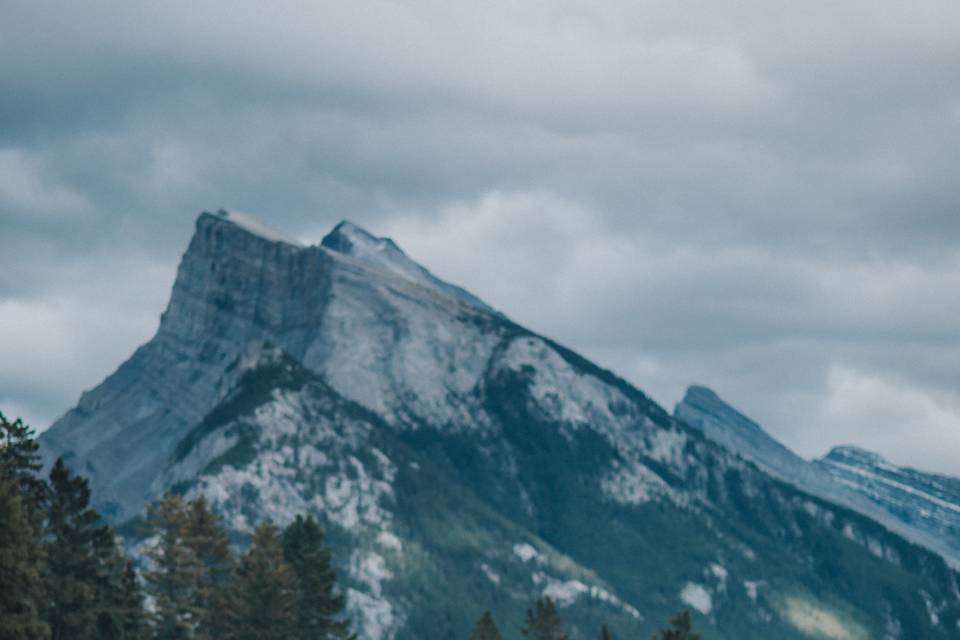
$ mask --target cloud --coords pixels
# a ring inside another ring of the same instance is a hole
[[[0,149],[0,215],[11,217],[47,216],[56,218],[81,215],[91,207],[81,192],[61,186],[45,174],[42,158],[34,157],[22,150],[8,149]]]
[[[958,445],[946,433],[960,434],[956,413],[920,411],[906,419],[918,405],[914,395],[924,393],[958,401],[949,364],[960,352],[951,342],[960,302],[952,293],[960,287],[960,262],[953,260],[931,266],[852,257],[783,256],[773,247],[750,245],[702,246],[636,231],[630,234],[608,225],[591,209],[541,192],[491,193],[471,202],[454,203],[429,218],[414,214],[392,218],[385,227],[413,256],[443,267],[440,275],[461,283],[528,326],[573,345],[624,375],[668,406],[679,400],[687,383],[707,382],[803,455],[816,457],[840,442],[864,443],[898,461],[947,469],[951,455],[938,459],[923,455],[933,441],[946,443],[945,451],[955,452]],[[901,380],[904,387],[890,398],[908,397],[908,410],[891,412],[889,421],[876,421],[863,411],[863,398],[849,381],[857,370],[874,371],[880,380]],[[854,407],[846,414],[837,407],[848,390]],[[904,448],[897,443],[908,437],[918,445]]]
[[[541,2],[283,2],[129,3],[102,1],[49,9],[35,3],[11,3],[0,28],[0,297],[0,348],[31,384],[0,378],[0,396],[44,420],[63,411],[153,331],[197,212],[222,206],[252,211],[293,235],[316,240],[343,217],[388,234],[440,275],[465,285],[518,320],[585,352],[670,404],[694,381],[712,385],[807,456],[828,446],[811,420],[829,424],[832,437],[871,446],[862,412],[842,421],[831,414],[837,371],[858,372],[954,406],[959,273],[960,120],[960,5],[951,0],[918,5],[860,0],[823,6],[780,1],[631,3],[620,0]],[[946,416],[925,419],[876,444],[939,439]]]
[[[936,470],[946,473],[956,473],[956,452],[960,447],[960,407],[946,404],[925,391],[900,380],[888,380],[845,367],[835,366],[830,369],[828,380],[829,394],[822,410],[822,420],[817,429],[833,438],[837,432],[854,437],[853,441],[868,442],[877,449],[882,450],[895,462],[909,463],[921,469]]]

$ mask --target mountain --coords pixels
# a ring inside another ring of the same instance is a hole
[[[875,504],[893,517],[911,526],[926,532],[940,540],[949,548],[951,558],[957,560],[960,556],[960,478],[922,472],[913,469],[897,467],[876,454],[852,446],[834,447],[826,456],[815,462],[816,466],[830,475],[840,484]]]
[[[929,474],[893,466],[875,454],[852,447],[837,447],[821,460],[812,462],[802,459],[773,438],[756,423],[726,403],[713,390],[700,386],[691,386],[673,412],[675,417],[703,431],[706,436],[755,464],[768,473],[813,494],[863,513],[910,540],[940,553],[954,566],[960,566],[960,479]]]
[[[782,482],[672,416],[628,383],[564,347],[515,323],[469,294],[414,264],[393,242],[342,223],[318,246],[302,246],[250,218],[222,211],[200,215],[156,335],[40,438],[45,457],[61,456],[90,478],[100,510],[129,532],[146,502],[167,490],[206,495],[240,542],[263,517],[284,524],[303,510],[315,514],[328,531],[351,613],[363,640],[463,639],[483,609],[490,608],[508,637],[518,635],[523,610],[542,592],[556,599],[574,640],[594,637],[605,620],[617,637],[646,637],[676,610],[688,606],[709,638],[951,638],[960,635],[960,595],[956,574],[936,555],[905,540],[866,516]]]

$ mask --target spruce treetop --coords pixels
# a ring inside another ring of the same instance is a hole
[[[476,624],[470,636],[470,640],[503,640],[490,611],[486,610],[482,615]]]

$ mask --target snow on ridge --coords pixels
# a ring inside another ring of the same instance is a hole
[[[594,600],[619,608],[636,620],[641,620],[642,616],[637,609],[604,589],[595,585],[588,585],[578,580],[557,580],[538,574],[541,582],[546,580],[547,586],[542,590],[543,595],[550,597],[558,606],[563,607],[571,606],[582,596],[587,596]]]
[[[366,230],[348,221],[341,221],[322,242],[323,246],[333,249],[338,252],[377,266],[401,278],[432,289],[436,287],[424,268],[411,259],[389,238],[375,236]]]
[[[590,591],[590,588],[582,582],[577,580],[570,580],[566,581],[551,581],[542,593],[553,600],[560,606],[568,606],[574,603],[579,596]]]
[[[960,513],[960,506],[949,502],[926,492],[903,483],[859,467],[835,461],[828,461],[829,464],[850,473],[887,486],[936,505],[944,509]],[[844,483],[854,488],[861,488],[855,483],[848,481]]]
[[[273,242],[281,242],[302,248],[304,244],[287,236],[280,232],[270,227],[251,214],[232,210],[227,210],[221,209],[217,214],[223,219],[231,222],[237,226],[253,234]]]

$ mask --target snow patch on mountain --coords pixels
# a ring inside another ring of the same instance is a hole
[[[758,597],[760,587],[765,585],[767,582],[760,580],[744,580],[743,583],[744,589],[749,599],[756,602]]]
[[[709,572],[717,581],[717,591],[722,593],[726,590],[726,586],[728,575],[727,569],[723,566],[717,563],[711,563],[709,566]]]
[[[382,597],[377,597],[367,593],[351,588],[346,591],[346,610],[349,617],[357,625],[358,637],[368,640],[392,640],[403,623],[402,617],[398,615],[390,601]]]
[[[520,558],[522,562],[526,563],[533,559],[537,559],[539,555],[536,549],[531,545],[527,543],[518,543],[513,546],[513,551],[516,556]]]
[[[687,582],[682,589],[679,595],[681,600],[692,608],[704,615],[709,615],[713,608],[713,603],[711,594],[703,585],[692,582]]]
[[[253,234],[272,242],[281,242],[303,248],[305,245],[270,227],[253,215],[233,210],[225,210],[221,209],[217,213],[218,216],[236,225]]]
[[[357,549],[352,553],[348,571],[352,577],[367,587],[371,595],[378,598],[382,595],[382,582],[392,579],[393,573],[387,568],[385,559],[380,555],[374,552]]]
[[[481,563],[480,566],[481,570],[488,579],[492,583],[499,586],[501,582],[501,576],[496,572],[486,563]]]
[[[616,460],[612,469],[601,479],[601,489],[606,496],[619,503],[637,505],[648,502],[658,497],[670,494],[670,489],[663,479],[644,465],[639,463],[625,464]]]

